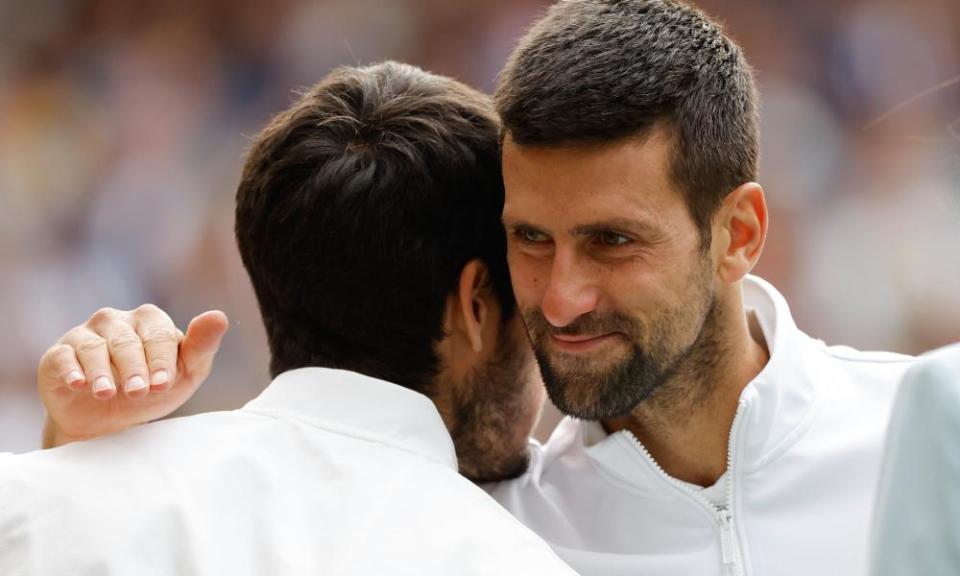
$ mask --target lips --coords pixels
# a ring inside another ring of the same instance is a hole
[[[610,342],[618,337],[618,333],[609,333],[605,334],[552,334],[551,339],[555,347],[563,351],[575,353],[593,350]]]

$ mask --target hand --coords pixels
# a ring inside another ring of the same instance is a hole
[[[44,429],[44,449],[112,433],[168,415],[187,401],[209,374],[213,360],[228,326],[227,317],[220,311],[205,312],[191,321],[185,334],[181,333],[167,314],[155,306],[147,304],[132,311],[121,311],[108,308],[99,310],[85,323],[71,330],[43,355],[38,370],[38,388],[48,414]]]

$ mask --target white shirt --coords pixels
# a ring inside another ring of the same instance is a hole
[[[483,492],[458,474],[453,444],[434,405],[425,396],[385,382],[344,371],[310,368],[284,373],[244,409],[174,419],[137,427],[115,436],[22,455],[0,457],[0,574],[6,576],[87,574],[106,575],[346,575],[573,574],[546,545]]]
[[[960,434],[960,344],[931,353],[908,372],[898,393],[888,435],[872,533],[870,576],[955,576],[960,574]]]
[[[490,494],[547,541],[582,576],[658,575],[861,576],[866,575],[869,526],[880,465],[883,440],[897,384],[913,358],[894,354],[858,352],[844,347],[828,347],[797,330],[783,297],[768,283],[751,276],[744,281],[745,305],[755,314],[771,354],[768,364],[743,390],[730,437],[724,506],[717,506],[703,491],[668,476],[629,431],[621,431],[590,443],[586,437],[586,424],[565,418],[545,445],[532,444],[532,466],[524,477],[490,487]]]

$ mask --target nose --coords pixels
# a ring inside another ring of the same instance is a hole
[[[592,274],[572,254],[563,254],[558,251],[553,262],[549,284],[543,296],[541,308],[545,318],[554,326],[560,328],[568,325],[582,315],[592,311],[597,307],[598,295]]]

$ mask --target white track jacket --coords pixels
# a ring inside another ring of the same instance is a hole
[[[583,576],[747,575],[770,576],[863,576],[867,569],[869,530],[886,430],[897,385],[914,358],[887,353],[866,353],[843,347],[829,347],[797,330],[784,298],[767,282],[751,276],[744,284],[745,305],[755,313],[770,352],[770,362],[743,391],[729,441],[729,462],[718,499],[666,475],[629,431],[593,439],[590,430],[599,426],[566,418],[545,445],[533,445],[531,469],[523,477],[488,488],[491,494],[518,518],[553,545],[558,554]]]

